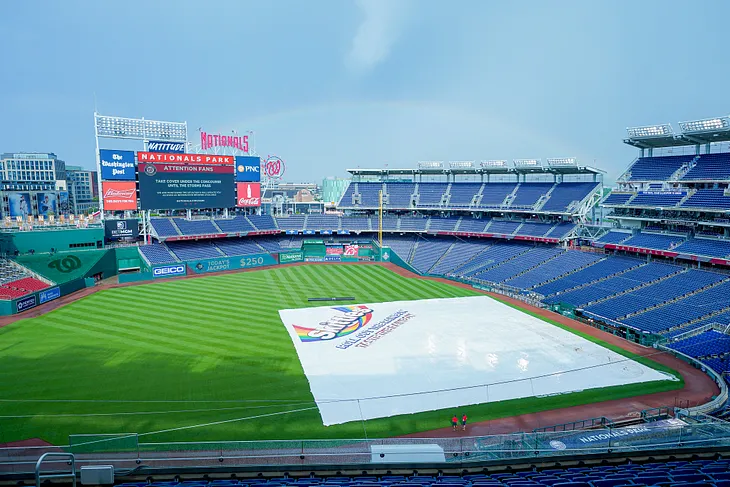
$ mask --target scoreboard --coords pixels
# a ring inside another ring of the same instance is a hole
[[[174,209],[231,208],[236,205],[235,188],[235,168],[233,164],[224,164],[140,163],[138,169],[140,209]]]

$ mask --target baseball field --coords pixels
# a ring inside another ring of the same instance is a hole
[[[279,310],[313,307],[309,297],[350,296],[356,299],[338,305],[478,296],[478,291],[431,280],[406,278],[378,265],[301,265],[256,271],[168,281],[103,290],[36,318],[21,320],[0,329],[0,443],[37,438],[59,445],[69,444],[69,435],[88,434],[137,433],[141,442],[324,438],[353,438],[402,435],[446,427],[453,410],[437,410],[325,426],[289,333],[279,317]],[[650,368],[679,378],[591,389],[555,396],[522,398],[468,406],[471,422],[683,388],[683,382],[674,371],[654,362],[571,330],[583,338]]]

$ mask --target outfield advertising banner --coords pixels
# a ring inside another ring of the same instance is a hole
[[[101,173],[102,180],[135,180],[135,159],[133,151],[114,150],[104,149],[99,150]]]
[[[31,204],[30,193],[12,192],[8,194],[9,212],[11,217],[17,217],[19,216],[24,218],[32,214],[32,209]]]
[[[231,208],[235,205],[234,186],[234,165],[210,165],[198,164],[194,165],[178,164],[140,164],[139,175],[140,203],[141,209]]]
[[[161,266],[153,267],[152,272],[154,278],[162,278],[180,276],[186,275],[186,268],[184,264],[180,263],[180,264]]]
[[[61,191],[57,194],[59,194],[59,214],[65,215],[70,212],[69,199],[69,191]]]
[[[56,287],[41,291],[40,291],[38,295],[40,305],[41,304],[57,299],[61,296],[60,287]]]
[[[114,240],[124,238],[135,238],[139,236],[139,224],[137,219],[125,219],[119,220],[105,219],[105,235],[107,239]]]
[[[104,210],[115,210],[119,211],[126,210],[137,210],[136,182],[132,181],[104,181],[102,184],[102,194]]]
[[[16,301],[16,309],[18,313],[22,312],[28,309],[34,308],[37,304],[36,295],[32,295],[27,297],[20,299]]]
[[[243,269],[274,265],[278,264],[277,259],[270,254],[256,254],[241,257],[225,258],[204,259],[192,261],[188,261],[188,265],[191,270],[196,273],[204,273]]]
[[[233,172],[234,156],[220,155],[198,154],[168,153],[144,152],[137,152],[138,164],[149,163],[156,163],[161,164],[165,163],[178,164],[201,164],[205,165],[214,164],[230,165]]]
[[[260,182],[261,178],[261,159],[257,156],[235,156],[236,176],[236,182]]]
[[[261,206],[261,192],[260,183],[236,182],[237,190],[237,202],[236,206],[241,207],[257,207]]]
[[[338,255],[325,255],[324,260],[326,262],[340,262],[342,259],[342,255],[340,254],[336,254]]]
[[[279,253],[279,263],[282,264],[298,262],[302,262],[304,258],[302,251],[293,251],[291,252],[283,252]]]
[[[177,142],[155,141],[147,141],[147,152],[164,153],[184,153],[186,148],[184,142]]]
[[[56,193],[44,192],[36,193],[38,211],[39,215],[48,216],[52,214],[54,215],[58,214],[58,206],[57,201],[58,197]]]

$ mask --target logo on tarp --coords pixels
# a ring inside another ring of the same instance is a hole
[[[69,256],[59,259],[54,260],[48,263],[48,267],[56,270],[62,273],[69,273],[80,268],[81,266],[81,260],[77,256],[73,255],[69,255]]]
[[[356,305],[354,306],[343,306],[331,308],[339,313],[328,320],[320,323],[314,328],[309,328],[296,325],[292,326],[302,342],[326,341],[346,336],[359,330],[363,327],[371,320],[373,310],[363,305]]]

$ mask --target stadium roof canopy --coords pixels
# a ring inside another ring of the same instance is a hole
[[[627,128],[628,138],[624,139],[624,143],[640,149],[648,149],[670,147],[700,145],[718,142],[725,142],[730,141],[730,117],[717,117],[714,118],[683,122],[678,122],[682,132],[676,134],[670,123],[647,126]]]

